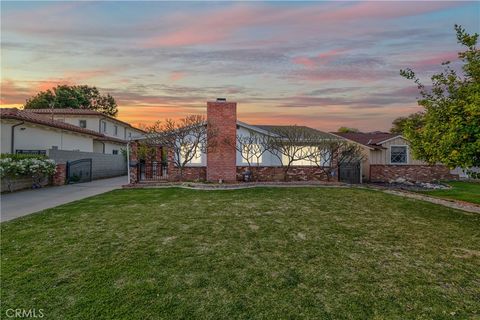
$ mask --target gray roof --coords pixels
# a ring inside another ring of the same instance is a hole
[[[305,126],[280,125],[251,125],[253,126],[272,133],[277,134],[283,130],[290,127],[294,127],[301,128],[307,132],[317,135],[325,139],[340,139],[337,137],[329,133],[312,128]]]

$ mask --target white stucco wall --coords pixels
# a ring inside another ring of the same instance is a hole
[[[62,121],[76,126],[80,126],[80,120],[86,120],[87,129],[102,133],[107,136],[114,137],[120,139],[128,140],[129,137],[139,137],[142,133],[138,130],[136,130],[129,126],[123,124],[119,122],[101,116],[83,115],[56,115],[53,119]],[[101,121],[106,123],[106,131],[103,130],[103,125],[100,124],[100,120]],[[115,134],[115,126],[117,126],[117,134]]]
[[[77,150],[89,152],[93,152],[93,138],[87,135],[83,135],[50,127],[27,123],[26,123],[15,128],[15,138],[14,153],[17,149],[30,150],[47,150],[56,147],[61,150]],[[2,131],[1,144],[1,153],[10,153],[11,129],[12,125],[20,121],[12,122],[3,119],[1,122]]]

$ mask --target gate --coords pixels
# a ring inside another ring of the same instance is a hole
[[[137,165],[137,177],[138,181],[160,181],[168,179],[167,170],[167,162],[151,161],[140,161]]]
[[[360,176],[361,174],[360,166],[360,162],[351,162],[347,163],[341,163],[339,166],[339,181],[342,182],[353,184],[357,184],[361,182]]]
[[[92,181],[92,158],[88,159],[83,159],[72,161],[68,161],[66,165],[66,173],[67,183],[74,183],[87,182]]]

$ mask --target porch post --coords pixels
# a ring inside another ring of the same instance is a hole
[[[130,184],[133,184],[138,183],[138,165],[137,167],[138,161],[138,142],[139,141],[135,140],[130,142],[130,148],[129,157],[130,157],[129,161],[129,165],[132,166],[129,168],[130,180]]]

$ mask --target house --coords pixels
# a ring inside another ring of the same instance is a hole
[[[247,155],[242,153],[242,149],[238,147],[237,136],[262,135],[276,135],[279,129],[286,128],[291,126],[255,125],[248,124],[237,120],[237,102],[228,102],[220,98],[219,100],[207,102],[207,118],[208,124],[215,128],[216,133],[212,141],[215,147],[204,153],[199,151],[187,165],[182,172],[184,179],[189,180],[223,181],[230,182],[241,179],[243,173],[248,165],[246,159]],[[286,160],[282,155],[278,156],[267,149],[250,169],[254,170],[257,177],[260,181],[283,180]],[[329,179],[324,172],[318,168],[317,164],[307,159],[301,159],[293,162],[288,174],[288,180],[304,181],[309,180],[320,180],[325,181]],[[147,170],[141,166],[132,170],[131,178],[134,181],[148,175],[148,170],[152,176],[151,164]],[[301,127],[305,132],[310,132],[321,139],[340,139],[328,133],[313,128]],[[168,179],[174,179],[177,172],[171,158],[168,165]],[[237,148],[233,147],[224,141],[233,141],[237,143]],[[133,157],[132,162],[137,163],[136,152],[132,151]],[[311,147],[304,145],[305,150]],[[332,180],[338,179],[336,174]],[[156,172],[163,172],[161,169]]]
[[[389,182],[399,179],[405,179],[411,181],[419,181],[426,182],[436,180],[458,178],[445,166],[440,164],[434,165],[430,165],[420,160],[414,158],[408,141],[402,135],[376,131],[367,133],[355,132],[344,133],[338,132],[331,132],[335,135],[362,146],[364,157],[362,164],[362,170],[363,180],[375,182]]]
[[[29,109],[28,111],[41,115],[51,117],[55,120],[74,125],[86,129],[94,131],[102,135],[102,138],[95,139],[93,147],[93,152],[111,154],[118,154],[119,150],[126,145],[127,141],[135,137],[139,136],[146,133],[142,130],[134,127],[130,124],[96,111],[87,109],[75,109],[68,108],[64,109]]]
[[[1,108],[0,112],[1,122],[1,153],[29,153],[46,154],[48,149],[116,154],[120,152],[121,148],[125,148],[127,143],[124,137],[144,132],[129,125],[129,124],[101,115],[97,112],[91,112],[87,110],[80,110],[66,109],[62,112],[58,109],[48,110],[52,112],[48,115],[44,109],[28,110],[21,110],[14,108]],[[75,116],[87,122],[73,120]],[[93,126],[94,119],[97,119],[98,127]],[[69,114],[65,118],[62,114]],[[114,134],[117,129],[117,138]]]

